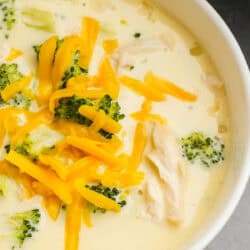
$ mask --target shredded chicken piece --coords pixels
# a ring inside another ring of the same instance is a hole
[[[106,1],[100,0],[91,0],[90,3],[91,7],[95,10],[98,11],[113,10],[116,8],[112,0],[104,0]]]
[[[150,178],[147,178],[145,182],[144,191],[143,193],[144,195],[147,206],[147,211],[151,218],[158,222],[164,221],[166,212],[165,213],[164,196],[161,187],[157,178],[150,176]]]
[[[120,47],[112,56],[111,58],[114,66],[117,70],[118,72],[125,67],[129,65],[133,65],[136,59],[139,55],[151,54],[157,52],[165,50],[172,50],[174,46],[174,41],[173,37],[170,37],[166,34],[161,34],[161,35],[155,38],[148,39],[144,39],[136,40],[130,43],[125,46]]]
[[[205,82],[208,86],[217,88],[221,88],[223,85],[223,83],[219,78],[212,74],[208,73],[204,75],[202,75],[202,79],[204,83]]]
[[[175,223],[179,223],[183,221],[184,211],[184,179],[185,175],[180,167],[179,160],[179,156],[178,145],[175,137],[171,131],[169,127],[157,124],[154,129],[153,136],[154,150],[148,154],[148,157],[153,164],[154,164],[158,171],[159,176],[163,183],[164,188],[164,192],[167,206],[167,216],[168,220]]]

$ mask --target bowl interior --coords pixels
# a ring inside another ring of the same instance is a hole
[[[230,158],[230,168],[217,203],[207,223],[205,223],[200,231],[190,243],[187,249],[203,249],[218,233],[229,218],[238,203],[246,185],[250,172],[249,149],[249,114],[250,110],[249,97],[249,92],[250,76],[247,64],[239,47],[231,32],[220,17],[210,5],[206,1],[198,0],[191,1],[175,0],[155,0],[160,7],[165,9],[183,24],[194,34],[207,50],[221,77],[225,81],[229,105],[231,119],[232,143]]]

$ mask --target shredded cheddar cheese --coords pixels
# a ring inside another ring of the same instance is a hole
[[[118,96],[120,91],[120,87],[119,82],[117,78],[116,74],[111,64],[109,59],[106,57],[105,56],[101,63],[99,69],[98,74],[95,81],[95,86],[103,88],[105,92],[109,94],[112,98],[116,99]]]
[[[30,83],[33,77],[31,74],[30,76],[22,78],[22,79],[13,83],[9,85],[3,90],[1,92],[1,96],[4,101],[7,101],[18,93],[20,92],[27,87]]]
[[[51,95],[53,89],[52,80],[52,70],[53,62],[55,54],[55,49],[56,51],[58,37],[57,36],[53,36],[45,42],[42,46],[40,50],[39,56],[38,71],[39,84],[38,89],[38,100],[40,104],[47,104],[49,96]]]
[[[81,44],[81,55],[79,63],[81,67],[86,68],[88,68],[89,65],[93,54],[96,42],[98,37],[99,31],[99,22],[96,20],[92,18],[88,17],[84,17],[82,21],[82,30],[80,36],[82,41]]]
[[[81,106],[79,110],[80,114],[94,121],[94,122],[92,125],[93,128],[95,125],[95,131],[100,131],[98,130],[103,129],[108,132],[113,133],[118,133],[121,129],[121,125],[105,114],[105,112],[101,110],[99,111],[97,111],[94,107],[83,105],[85,106]]]
[[[119,212],[121,208],[119,207],[121,206],[111,199],[110,199],[105,196],[94,191],[89,189],[89,188],[84,187],[84,183],[80,181],[77,181],[75,185],[77,190],[84,199],[85,199],[96,206],[107,210],[112,210],[116,212]]]
[[[57,177],[54,173],[43,168],[33,163],[25,157],[19,154],[14,151],[10,151],[10,153],[5,156],[5,159],[12,164],[16,166],[20,169],[21,172],[24,172],[40,182],[51,190],[63,201],[67,204],[71,203],[72,199],[71,194],[69,188],[66,183],[65,183]]]
[[[138,94],[143,96],[149,100],[152,101],[160,102],[165,100],[165,96],[163,95],[161,91],[150,86],[145,84],[142,82],[133,78],[127,76],[123,76],[121,77],[120,78],[120,82],[125,86],[129,88]]]
[[[193,94],[186,91],[182,89],[175,84],[165,79],[158,77],[155,75],[150,71],[145,75],[144,82],[149,86],[151,86],[166,94],[173,96],[184,101],[188,101],[192,102],[196,101],[197,97]]]
[[[23,52],[20,50],[13,48],[12,48],[9,53],[9,54],[5,60],[7,61],[5,62],[11,62],[22,55],[23,55]]]
[[[118,40],[114,39],[112,40],[104,40],[102,45],[106,53],[106,54],[110,55],[118,48],[119,44],[118,45]]]

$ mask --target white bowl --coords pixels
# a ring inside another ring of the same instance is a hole
[[[222,19],[210,5],[206,0],[155,0],[162,8],[166,8],[168,12],[174,16],[192,32],[204,46],[208,52],[217,68],[220,75],[225,82],[229,103],[231,117],[232,131],[232,147],[230,159],[231,164],[229,172],[224,183],[222,192],[214,209],[208,220],[197,235],[187,247],[187,249],[198,250],[205,248],[210,241],[216,236],[228,220],[236,207],[242,195],[247,183],[250,173],[250,147],[249,142],[250,124],[249,120],[250,116],[250,76],[248,67],[241,50],[237,42],[231,32]]]

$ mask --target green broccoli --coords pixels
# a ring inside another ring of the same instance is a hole
[[[20,80],[24,77],[22,73],[18,71],[18,65],[14,63],[12,64],[5,64],[5,63],[0,65],[0,90],[4,90],[7,86],[15,82]],[[6,105],[9,106],[20,107],[25,108],[29,108],[31,101],[32,101],[30,97],[20,92],[20,93],[17,94],[7,102],[5,102],[0,96],[0,106]]]
[[[24,77],[22,73],[18,71],[18,65],[14,63],[12,64],[5,64],[5,63],[0,65],[0,90],[1,90],[5,89],[8,85],[23,78]]]
[[[182,156],[184,157],[188,160],[192,162],[198,161],[199,162],[204,165],[204,166],[209,167],[214,164],[218,163],[224,160],[224,150],[225,146],[220,141],[218,137],[214,137],[213,139],[209,137],[206,137],[203,133],[199,132],[195,132],[186,138],[181,138]]]
[[[3,175],[0,175],[0,195],[1,197],[6,196],[7,192],[7,177]]]
[[[9,221],[13,228],[14,234],[13,234],[18,243],[19,248],[20,246],[21,248],[23,244],[27,239],[32,238],[33,234],[39,230],[37,228],[40,221],[41,214],[39,210],[40,209],[32,209],[34,210],[23,211],[25,212],[18,213],[10,217]]]
[[[80,53],[81,52],[77,51],[74,56],[72,63],[68,70],[66,71],[62,80],[62,83],[61,88],[65,88],[68,80],[73,77],[80,76],[85,74],[88,73],[88,70],[84,69],[85,68],[80,67],[79,62]]]
[[[80,114],[78,110],[79,110],[80,106],[84,105],[93,106],[93,102],[89,99],[80,98],[75,96],[67,98],[63,98],[59,101],[59,105],[55,110],[55,117],[62,119],[68,120],[82,124],[86,126],[90,126],[92,123],[92,121],[85,117]]]
[[[15,151],[20,154],[30,157],[32,160],[36,160],[40,154],[46,151],[53,149],[56,143],[64,138],[63,137],[63,136],[48,127],[44,125],[40,125],[39,127],[33,130],[28,134],[27,135],[23,142],[19,144],[15,147]]]
[[[2,13],[3,18],[2,19],[4,25],[6,29],[6,30],[10,31],[12,29],[16,22],[15,13],[14,4],[15,0],[5,0],[0,2],[0,9]]]
[[[84,105],[93,106],[98,110],[102,110],[114,120],[118,122],[126,116],[120,113],[120,109],[121,109],[118,103],[118,102],[113,101],[111,97],[109,95],[105,95],[104,97],[99,100],[93,100],[86,98],[80,98],[76,96],[71,97],[67,98],[63,98],[59,101],[59,105],[55,110],[55,117],[62,119],[69,120],[84,125],[88,127],[94,122],[92,121],[86,117],[80,114],[78,110],[79,110],[80,106]],[[110,138],[114,135],[102,129],[98,132],[107,139],[112,139]]]
[[[21,92],[18,93],[8,101],[6,103],[0,96],[0,107],[6,106],[10,106],[15,107],[29,109],[30,105],[31,105],[32,101],[31,97]]]
[[[35,28],[33,29],[41,30],[52,33],[55,32],[55,22],[53,14],[51,12],[34,8],[29,8],[22,11],[22,15],[28,19],[24,24],[28,27]]]
[[[39,60],[39,55],[42,45],[43,44],[39,45],[35,45],[34,44],[33,49],[36,55],[37,61]]]
[[[4,147],[6,153],[9,153],[10,151],[10,144],[6,144]]]
[[[108,198],[109,198],[116,202],[122,207],[123,207],[127,204],[126,200],[121,200],[120,198],[121,192],[122,191],[116,188],[112,188],[106,187],[101,184],[96,184],[98,185],[86,185],[86,187],[93,191],[94,191],[107,197]],[[89,204],[90,208],[93,213],[102,212],[100,213],[105,213],[106,211],[105,209],[97,207],[92,204]]]
[[[101,100],[97,102],[97,110],[102,110],[114,120],[118,122],[119,121],[123,119],[124,119],[125,115],[120,113],[121,108],[118,102],[114,102],[110,96],[109,95],[105,95]]]

